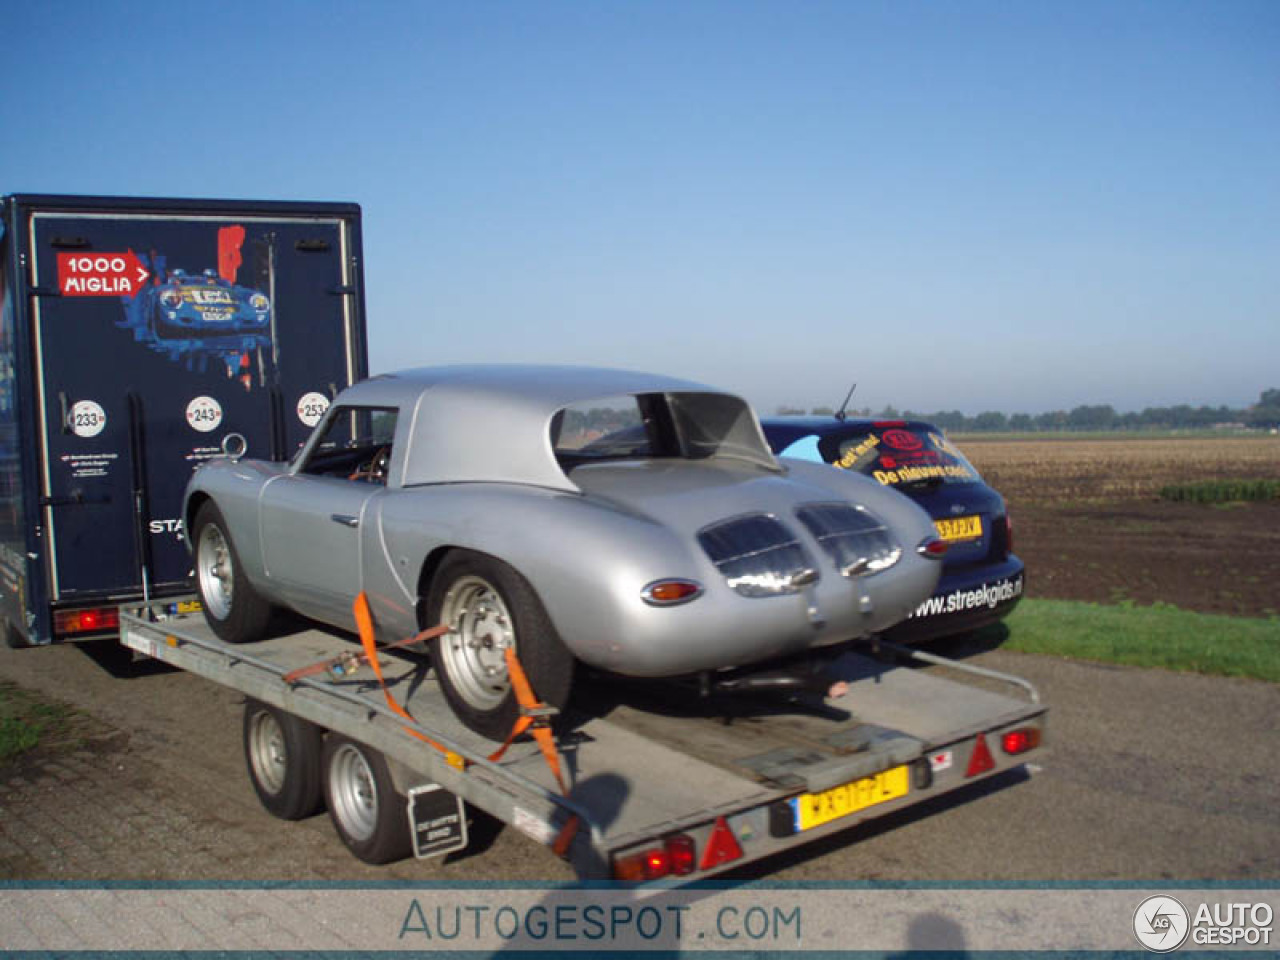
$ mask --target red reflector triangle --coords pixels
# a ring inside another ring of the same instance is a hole
[[[994,761],[983,734],[979,734],[976,741],[966,773],[967,778],[994,769],[995,765]]]
[[[727,823],[725,817],[721,816],[717,820],[700,862],[700,869],[705,870],[737,859],[742,856],[742,850],[733,832]]]

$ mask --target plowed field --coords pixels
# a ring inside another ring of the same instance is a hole
[[[1014,525],[1015,550],[1027,563],[1029,596],[1104,602],[1167,603],[1192,610],[1262,618],[1280,613],[1280,501],[1212,505],[1166,502],[1157,496],[1162,485],[1225,479],[1280,479],[1280,436],[1136,439],[1128,436],[1114,439],[960,439],[958,444],[1009,504]]]

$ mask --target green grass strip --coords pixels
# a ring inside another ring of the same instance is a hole
[[[1197,613],[1162,604],[1143,606],[1127,603],[1117,606],[1044,599],[1024,599],[1004,622],[1009,632],[1002,648],[1020,652],[1055,655],[1077,659],[1257,679],[1280,684],[1280,618],[1254,619]]]
[[[0,681],[0,763],[9,760],[37,746],[42,737],[60,733],[74,711],[69,707],[49,701],[6,681]]]
[[[1212,504],[1251,501],[1262,501],[1280,498],[1280,480],[1268,479],[1246,480],[1214,480],[1195,483],[1186,483],[1162,486],[1158,495],[1164,500]]]

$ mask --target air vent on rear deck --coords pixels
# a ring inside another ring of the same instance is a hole
[[[704,550],[734,590],[746,597],[763,597],[794,593],[817,579],[817,572],[806,550],[792,533],[774,517],[763,514],[750,514],[710,525],[699,531],[698,538]]]
[[[797,510],[797,517],[833,559],[843,575],[849,577],[872,574],[893,566],[902,556],[901,547],[892,539],[886,526],[873,514],[863,507],[840,503],[807,504]]]

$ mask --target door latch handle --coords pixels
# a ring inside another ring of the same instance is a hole
[[[331,520],[342,525],[353,528],[358,527],[359,521],[356,516],[339,514],[332,514]]]

